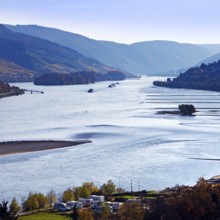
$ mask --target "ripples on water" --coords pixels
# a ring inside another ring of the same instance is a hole
[[[23,140],[46,140],[50,139],[61,140],[91,139],[93,143],[66,148],[0,157],[0,199],[26,196],[30,191],[47,193],[51,188],[60,193],[70,186],[78,186],[87,181],[92,181],[99,186],[111,179],[119,186],[129,190],[131,181],[133,182],[133,189],[138,191],[138,183],[141,189],[160,189],[178,184],[194,184],[201,175],[207,178],[219,174],[219,161],[209,161],[193,160],[188,158],[220,158],[219,138],[220,95],[216,92],[160,88],[152,86],[152,77],[137,80],[129,80],[121,82],[114,88],[108,88],[108,82],[103,82],[92,85],[42,87],[33,85],[29,83],[18,84],[21,88],[43,90],[45,94],[27,94],[20,96],[0,99],[0,137],[0,141]],[[157,110],[176,110],[179,103],[195,104],[198,111],[194,117],[171,115],[162,115],[156,114]],[[94,93],[87,93],[88,88],[94,88]]]

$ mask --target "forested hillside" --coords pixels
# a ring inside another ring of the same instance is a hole
[[[205,90],[216,91],[220,91],[220,61],[209,64],[201,64],[200,66],[191,68],[189,69],[185,72],[181,74],[177,77],[172,79],[168,78],[167,77],[167,81],[154,81],[153,85],[175,88],[181,88],[194,89]]]
[[[55,74],[53,73],[66,74],[73,73],[79,71],[91,71],[98,72],[104,74],[108,73],[110,71],[114,71],[115,69],[102,64],[92,58],[86,57],[77,52],[72,49],[65,47],[49,41],[40,39],[20,33],[16,33],[9,30],[2,25],[0,25],[0,79],[3,79],[7,81],[29,81],[30,77],[35,78],[44,74]],[[22,79],[21,75],[27,79],[29,80]]]

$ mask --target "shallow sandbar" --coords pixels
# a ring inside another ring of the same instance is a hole
[[[76,141],[65,141],[44,140],[40,141],[14,141],[4,142],[0,142],[0,156],[11,154],[23,153],[28,152],[40,151],[45,150],[60,148],[74,146],[87,143],[91,143],[92,142],[88,140]]]

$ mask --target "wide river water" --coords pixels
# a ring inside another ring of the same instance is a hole
[[[23,196],[27,196],[30,191],[46,193],[52,189],[58,192],[62,192],[69,187],[79,186],[84,182],[91,181],[100,186],[110,179],[119,187],[129,190],[132,183],[134,191],[139,190],[161,189],[177,185],[194,185],[199,177],[209,178],[220,173],[220,162],[209,160],[197,160],[193,158],[220,159],[220,94],[216,92],[192,90],[162,88],[152,86],[153,77],[144,77],[139,80],[130,80],[122,81],[113,88],[108,88],[109,82],[102,82],[90,85],[64,86],[55,86],[47,87],[35,86],[31,83],[17,83],[21,88],[39,90],[43,90],[44,94],[27,94],[20,96],[0,99],[0,141],[31,140],[81,140],[90,139],[92,143],[60,149],[4,156],[0,156],[0,199],[10,199],[15,196],[18,200]],[[183,103],[194,104],[198,111],[195,116],[165,115],[157,114],[157,111],[178,109],[178,105]],[[88,88],[93,88],[95,93],[87,93]]]

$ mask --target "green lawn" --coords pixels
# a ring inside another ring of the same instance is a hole
[[[68,216],[64,214],[50,213],[36,213],[34,214],[33,214],[25,216],[19,217],[18,220],[70,220],[70,216],[69,218]]]

